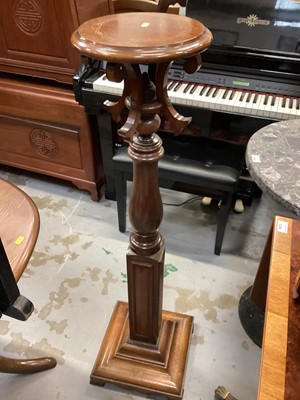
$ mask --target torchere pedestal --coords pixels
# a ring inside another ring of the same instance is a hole
[[[87,58],[107,61],[106,75],[111,80],[116,82],[124,80],[123,94],[117,103],[107,101],[105,105],[115,121],[120,122],[126,108],[125,122],[118,132],[129,144],[129,155],[133,161],[133,185],[129,208],[129,215],[132,227],[127,255],[128,303],[118,302],[112,316],[91,374],[90,382],[101,386],[108,382],[147,392],[163,394],[172,399],[181,399],[183,394],[183,385],[193,320],[192,316],[162,310],[164,251],[164,242],[159,230],[163,214],[161,198],[158,185],[158,161],[163,155],[162,141],[156,133],[161,124],[161,115],[167,120],[176,135],[189,124],[190,118],[181,117],[172,106],[167,95],[168,70],[174,59],[184,59],[183,68],[188,73],[196,72],[201,65],[200,53],[207,49],[212,39],[211,33],[198,21],[182,16],[159,13],[126,13],[101,17],[84,23],[72,36],[71,40],[74,46]],[[140,64],[147,66],[142,74]]]

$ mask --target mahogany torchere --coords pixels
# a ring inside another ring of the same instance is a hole
[[[122,97],[117,103],[106,102],[106,106],[115,121],[120,121],[121,111],[126,107],[128,111],[127,121],[117,132],[129,142],[129,154],[133,161],[133,186],[129,209],[129,216],[133,228],[127,253],[128,303],[118,302],[115,308],[91,375],[91,383],[101,385],[110,382],[148,392],[164,394],[171,399],[182,399],[184,374],[193,322],[193,317],[168,311],[162,311],[163,271],[164,261],[164,241],[158,229],[162,219],[163,209],[158,185],[157,170],[158,161],[163,155],[162,141],[155,132],[160,128],[160,114],[170,123],[175,134],[179,134],[189,123],[191,119],[180,116],[170,103],[167,93],[168,70],[173,60],[185,58],[184,68],[187,73],[194,73],[201,65],[200,53],[207,49],[212,39],[211,33],[198,21],[182,16],[159,13],[126,13],[101,17],[85,22],[73,34],[71,40],[73,44],[85,57],[107,61],[107,75],[110,80],[119,81],[124,80],[124,89]],[[148,64],[148,72],[141,73],[140,64]]]

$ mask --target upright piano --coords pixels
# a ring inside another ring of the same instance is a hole
[[[175,62],[170,69],[168,89],[170,100],[183,115],[190,115],[194,118],[192,124],[185,133],[195,135],[206,135],[223,140],[231,140],[246,144],[250,136],[258,129],[275,121],[300,117],[300,39],[299,35],[300,19],[300,0],[253,0],[249,1],[231,0],[188,0],[185,11],[186,15],[199,20],[212,31],[214,38],[212,46],[202,55],[203,63],[202,69],[193,75],[186,74],[180,62]],[[103,64],[91,59],[85,59],[81,69],[74,77],[75,96],[79,103],[85,106],[87,112],[98,116],[98,122],[102,151],[104,171],[106,176],[106,197],[114,198],[114,187],[111,160],[117,140],[111,138],[116,138],[116,127],[105,110],[102,102],[107,99],[115,99],[122,92],[122,83],[118,84],[109,81],[106,77]]]

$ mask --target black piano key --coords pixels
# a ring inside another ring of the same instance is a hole
[[[294,99],[290,98],[288,99],[289,103],[288,107],[291,109],[293,108],[293,100]]]
[[[239,98],[239,101],[243,101],[243,100],[245,96],[245,92],[242,92]]]
[[[176,84],[174,88],[174,92],[178,91],[182,84],[181,82],[180,82]]]
[[[284,97],[283,96],[281,106],[284,107],[286,106],[286,98]]]
[[[229,94],[229,90],[227,89],[226,89],[222,97],[222,99],[226,99],[227,95]]]
[[[215,88],[214,93],[213,91],[212,97],[215,98],[218,93],[219,93],[220,89],[221,88]]]
[[[210,96],[210,95],[212,92],[214,88],[212,87],[211,86],[207,92],[206,92],[205,96]]]
[[[296,99],[296,109],[299,110],[300,108],[300,103],[299,99]]]
[[[258,93],[255,93],[254,100],[253,98],[253,103],[256,104],[258,99]]]
[[[176,85],[177,83],[178,82],[174,81],[170,83],[167,87],[168,90],[172,90]]]
[[[191,83],[190,83],[184,88],[183,93],[187,93],[193,86],[196,86]]]
[[[276,105],[275,104],[276,97],[274,96],[272,96],[271,105],[272,106]]]
[[[235,94],[235,93],[233,90],[230,95],[229,100],[233,100],[233,98]]]
[[[263,104],[266,105],[267,105],[269,98],[268,94],[267,96],[266,94],[265,97]]]
[[[205,94],[204,93],[207,88],[207,86],[203,86],[203,87],[199,94],[201,95]]]
[[[197,85],[193,85],[190,91],[190,94],[193,94],[197,88],[199,86]]]
[[[249,103],[251,98],[252,94],[253,93],[249,92],[246,99],[246,102]]]

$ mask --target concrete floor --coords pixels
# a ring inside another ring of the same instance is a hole
[[[129,229],[123,234],[118,231],[117,224],[116,203],[102,198],[99,203],[92,202],[88,193],[77,189],[68,183],[19,171],[1,168],[0,176],[16,184],[33,198],[39,210],[41,221],[39,238],[30,262],[19,283],[20,291],[34,303],[35,311],[28,321],[22,322],[3,317],[0,321],[0,353],[9,357],[26,358],[48,355],[55,357],[58,363],[55,369],[34,375],[22,376],[0,374],[0,398],[8,400],[71,400],[96,399],[107,400],[160,399],[160,396],[142,394],[109,385],[102,387],[90,385],[89,377],[110,317],[117,300],[127,301],[125,254],[128,246]],[[224,385],[240,400],[256,400],[261,350],[245,334],[238,317],[238,305],[241,294],[252,283],[272,219],[275,214],[290,215],[264,194],[261,199],[257,199],[241,214],[232,213],[228,222],[221,256],[215,256],[213,252],[216,224],[216,212],[209,208],[204,212],[198,199],[179,206],[164,206],[164,221],[160,229],[166,240],[166,250],[163,309],[194,315],[195,325],[187,367],[184,396],[185,400],[213,400],[216,386]],[[163,203],[179,204],[193,196],[176,192],[162,190]]]

